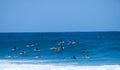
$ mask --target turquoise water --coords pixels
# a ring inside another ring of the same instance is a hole
[[[55,32],[53,33],[0,33],[0,59],[3,60],[33,60],[33,62],[23,62],[26,63],[41,63],[45,64],[54,63],[52,64],[61,63],[68,63],[82,65],[100,65],[109,64],[107,65],[114,64],[120,64],[120,32],[61,32],[55,33]],[[59,44],[60,40],[64,41],[64,43],[60,45],[65,48],[62,50],[50,50],[51,47],[59,48],[60,46]],[[76,40],[78,41],[74,44],[69,44],[69,42],[71,39],[73,43],[75,39]],[[28,44],[32,44],[34,46],[30,47],[27,47]],[[20,54],[20,52],[23,50],[25,52],[24,54]],[[35,52],[35,48],[37,48],[40,50],[36,51]],[[16,46],[17,49],[15,50],[12,49]],[[22,63],[20,62],[15,62],[18,63]],[[85,53],[82,52],[84,51]],[[36,57],[39,56],[38,58]],[[74,57],[76,58],[73,58]]]

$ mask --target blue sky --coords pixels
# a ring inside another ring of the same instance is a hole
[[[84,31],[120,31],[120,0],[0,0],[0,32],[60,32]]]

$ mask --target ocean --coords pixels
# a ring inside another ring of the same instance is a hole
[[[120,70],[120,32],[45,32],[41,33],[37,32],[30,33],[25,32],[23,33],[0,33],[0,70]]]

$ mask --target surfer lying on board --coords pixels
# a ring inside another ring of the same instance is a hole
[[[51,50],[55,50],[53,51],[57,50],[57,48],[53,46],[53,47],[49,49]]]
[[[41,50],[37,47],[33,49],[35,50],[33,51],[39,51]]]
[[[25,54],[24,50],[21,50],[20,52],[21,56],[23,54]]]
[[[64,43],[64,41],[62,40],[60,40],[58,44],[59,45],[65,44]]]
[[[57,48],[55,47],[50,48],[50,50],[57,51],[61,51],[65,49],[63,48],[65,47],[61,46]]]
[[[35,58],[41,58],[41,56],[40,55],[36,55]]]
[[[58,47],[58,51],[64,50],[64,48],[65,47],[62,46]]]
[[[85,56],[83,58],[87,59],[91,58],[87,55],[83,55]]]
[[[86,52],[84,51],[80,52],[83,54],[86,54]]]
[[[71,41],[73,40],[69,40],[68,45],[72,45],[77,43],[79,41],[75,40]]]
[[[35,45],[31,44],[27,44],[26,47],[33,47]]]
[[[38,43],[30,43],[25,46],[27,47],[33,47],[38,45]]]
[[[75,40],[71,43],[74,44],[75,44],[79,41],[77,40]]]

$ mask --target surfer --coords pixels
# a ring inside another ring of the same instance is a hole
[[[74,44],[75,44],[79,41],[75,40],[71,43]]]
[[[27,44],[26,47],[32,47],[36,45],[29,43],[31,44]]]
[[[39,48],[37,47],[33,49],[35,50],[33,51],[39,51]]]
[[[10,54],[9,54],[5,57],[7,58],[11,58]]]
[[[20,54],[25,54],[24,50],[22,50],[21,49]]]
[[[64,50],[64,48],[65,47],[62,46],[58,47],[58,51]]]
[[[71,41],[73,40],[69,40],[68,45],[72,45],[77,43],[79,41],[75,40]]]
[[[18,49],[17,48],[15,45],[12,50],[14,51]]]
[[[72,56],[71,59],[77,59],[76,56]]]
[[[57,49],[57,48],[53,46],[53,47],[49,49],[52,50],[56,51]]]
[[[80,52],[83,54],[86,54],[86,52],[84,51]]]
[[[84,58],[89,59],[90,57],[88,55],[84,55]]]
[[[35,58],[41,58],[41,56],[40,55],[36,55]]]
[[[59,45],[61,45],[65,43],[63,42],[65,41],[61,40],[59,41]]]
[[[31,47],[32,44],[27,44],[26,47]]]
[[[89,59],[91,57],[89,56],[88,56],[84,50],[83,52],[82,50],[83,58]]]

